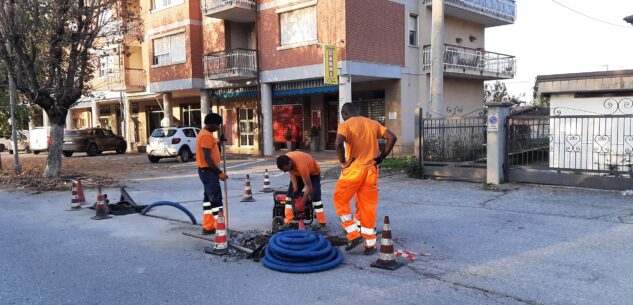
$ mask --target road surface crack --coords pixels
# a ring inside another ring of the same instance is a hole
[[[471,285],[448,280],[443,278],[441,274],[435,274],[427,272],[422,272],[410,265],[406,266],[415,273],[421,276],[428,278],[451,285],[471,290],[474,290],[481,293],[485,296],[489,298],[492,296],[511,299],[525,304],[534,305],[543,305],[545,304],[531,300],[516,296],[510,295],[505,293],[494,291],[488,289],[475,286]]]

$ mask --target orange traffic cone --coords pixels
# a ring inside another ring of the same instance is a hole
[[[262,192],[267,193],[273,192],[274,191],[271,187],[270,181],[269,174],[267,169],[265,169],[264,178],[263,182],[264,186],[262,190]]]
[[[81,180],[82,179],[77,179],[77,183],[76,190],[78,198],[78,200],[80,204],[84,204],[86,201],[85,196],[82,185]]]
[[[70,209],[67,211],[77,211],[81,209],[81,203],[78,196],[77,189],[77,182],[75,181],[73,181],[71,191],[71,198]]]
[[[213,248],[207,247],[204,249],[205,253],[222,256],[221,255],[228,254],[228,242],[227,233],[225,225],[225,220],[223,211],[220,211],[217,220],[215,238],[215,244]]]
[[[390,270],[394,270],[402,266],[403,264],[395,260],[395,253],[391,233],[389,217],[385,215],[381,238],[381,242],[380,251],[379,257],[377,261],[371,264],[371,267],[373,267]]]
[[[96,201],[95,208],[96,214],[92,219],[96,220],[100,220],[104,219],[111,218],[108,213],[104,195],[102,195],[101,188],[100,184],[98,187],[97,203]]]
[[[246,176],[246,180],[244,186],[244,190],[243,197],[241,201],[242,202],[254,202],[255,200],[252,196],[251,186],[250,182],[250,178],[248,174]]]

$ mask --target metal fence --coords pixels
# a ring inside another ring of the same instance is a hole
[[[424,118],[422,126],[423,148],[424,161],[439,162],[485,162],[486,152],[486,118],[482,116],[476,117],[431,118]]]
[[[577,174],[603,174],[619,177],[633,177],[633,115],[572,115],[560,116],[556,116],[510,117],[507,124],[507,163],[509,167],[519,167],[552,170],[558,172],[569,172]]]
[[[201,0],[201,9],[204,14],[208,14],[215,11],[224,9],[229,8],[235,6],[250,8],[254,8],[256,4],[254,0]]]
[[[502,74],[510,77],[514,75],[516,70],[516,60],[514,56],[494,52],[451,45],[446,44],[444,50],[444,63],[448,73],[452,70],[458,70],[465,73],[468,72],[489,73],[497,75]],[[422,68],[429,71],[431,67],[431,46],[427,45],[423,47],[422,62]]]
[[[206,79],[213,80],[211,79],[238,78],[250,78],[256,76],[257,68],[257,57],[255,50],[245,49],[232,49],[234,50],[213,53],[204,57],[204,67]]]
[[[446,0],[445,2],[450,5],[468,8],[505,18],[514,20],[516,16],[516,2],[512,0]],[[432,4],[432,0],[424,0],[423,3],[425,5]]]

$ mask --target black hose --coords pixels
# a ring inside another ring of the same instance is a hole
[[[192,224],[196,225],[197,223],[195,218],[190,212],[190,211],[181,205],[177,203],[168,201],[158,201],[151,204],[144,208],[141,214],[144,215],[150,210],[155,207],[160,206],[171,206],[177,208],[186,214],[190,219],[192,223]]]

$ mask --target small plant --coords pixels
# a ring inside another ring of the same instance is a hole
[[[482,188],[485,190],[492,190],[496,188],[494,184],[489,182],[485,182],[482,184]]]
[[[411,178],[420,179],[424,179],[423,167],[418,164],[417,158],[413,157],[403,157],[399,158],[388,158],[383,161],[380,166],[384,168],[403,169],[407,176]]]

